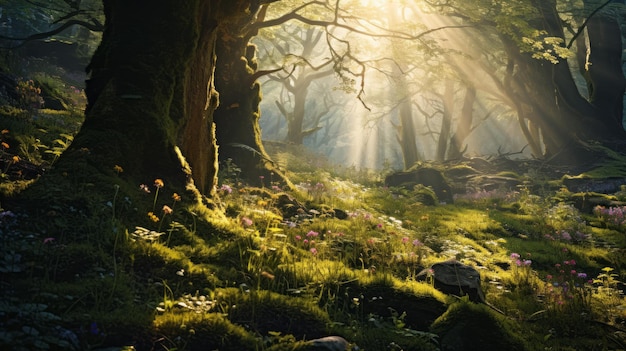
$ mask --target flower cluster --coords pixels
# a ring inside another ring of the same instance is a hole
[[[606,207],[598,205],[593,209],[593,213],[608,223],[613,225],[620,226],[626,226],[626,206],[616,207]]]
[[[309,250],[309,252],[315,256],[318,254],[318,250],[315,246],[316,242],[316,240],[319,236],[319,232],[318,232],[311,230],[305,235],[304,239],[301,235],[296,235],[295,234],[294,239],[297,245],[299,246],[301,245]]]
[[[586,273],[579,271],[576,267],[577,263],[573,258],[554,265],[554,270],[553,274],[547,274],[545,278],[546,285],[544,293],[545,297],[545,301],[548,305],[548,308],[557,309],[562,309],[567,304],[569,304],[568,308],[573,308],[577,309],[589,307],[591,294],[591,281]]]

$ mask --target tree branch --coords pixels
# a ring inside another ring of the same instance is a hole
[[[20,47],[30,41],[47,38],[56,34],[57,34],[74,25],[79,25],[93,31],[102,31],[105,29],[101,26],[80,20],[70,20],[62,25],[50,31],[39,33],[33,34],[29,36],[20,38],[16,37],[11,37],[0,35],[0,39],[15,41],[21,41],[23,42],[15,46],[8,48],[11,49],[15,49]]]

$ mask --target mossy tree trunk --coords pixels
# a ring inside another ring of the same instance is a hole
[[[250,39],[256,34],[256,30],[249,30],[249,26],[253,23],[261,6],[257,2],[256,6],[251,6],[248,11],[235,19],[234,25],[220,27],[216,49],[219,59],[216,66],[215,85],[219,92],[220,104],[215,113],[216,134],[220,161],[232,160],[242,171],[240,176],[253,183],[263,184],[259,177],[270,179],[272,173],[275,180],[285,180],[282,174],[271,160],[263,147],[259,123],[260,113],[259,105],[262,97],[258,76],[258,66],[256,58],[256,46],[250,43]]]
[[[565,158],[574,162],[580,157],[580,149],[584,147],[584,141],[592,140],[606,142],[623,139],[626,134],[621,124],[621,99],[614,99],[615,94],[623,96],[623,80],[618,84],[608,84],[603,87],[611,87],[611,93],[606,93],[612,102],[587,100],[579,92],[572,76],[567,60],[558,57],[556,63],[533,58],[531,54],[520,52],[519,47],[506,38],[502,38],[509,58],[508,79],[508,92],[520,105],[518,109],[520,124],[533,150],[533,154],[538,157],[551,158],[557,156],[561,159]],[[554,1],[533,1],[532,5],[543,15],[535,24],[536,28],[546,31],[548,37],[564,38],[563,28]],[[606,46],[596,46],[598,52],[611,52]],[[613,112],[619,108],[618,116]],[[533,128],[541,133],[533,133]],[[539,144],[543,142],[543,151]],[[606,58],[598,61],[605,62]]]
[[[215,191],[217,168],[217,151],[214,132],[213,113],[218,104],[218,95],[214,87],[214,72],[216,68],[216,43],[221,26],[235,25],[237,16],[245,14],[250,4],[250,0],[185,0],[154,0],[150,1],[104,0],[106,23],[101,44],[96,51],[88,68],[91,74],[86,90],[88,102],[85,122],[70,147],[59,160],[52,171],[36,184],[34,192],[65,183],[73,190],[87,183],[92,184],[90,198],[113,196],[113,183],[123,192],[131,194],[142,183],[150,185],[157,178],[163,180],[168,190],[186,194],[198,200],[210,197]],[[114,170],[115,165],[124,169],[120,174]]]

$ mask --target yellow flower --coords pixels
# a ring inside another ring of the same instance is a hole
[[[3,148],[8,149],[10,147],[8,143],[4,142],[1,143],[1,144]]]
[[[168,207],[170,206],[164,205],[162,209],[162,211],[163,211],[165,215],[170,214],[174,213],[173,212],[172,208]]]
[[[155,187],[160,188],[162,188],[164,185],[164,183],[162,179],[155,179],[154,183]]]
[[[118,165],[115,165],[113,168],[116,173],[118,173],[118,174],[123,172],[124,171],[122,167]]]
[[[181,200],[181,196],[179,194],[175,193],[172,195],[172,199],[176,202],[180,201]]]
[[[20,160],[19,156],[16,155],[15,154],[12,158],[13,163],[16,163],[20,161]]]
[[[153,222],[157,222],[159,221],[159,217],[157,216],[152,212],[148,212],[148,216]]]

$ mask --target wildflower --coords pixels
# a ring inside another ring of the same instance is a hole
[[[184,271],[185,273],[184,269],[181,269],[175,273],[180,276],[184,276]]]
[[[55,238],[51,237],[47,237],[49,238],[45,238],[43,241],[43,244],[47,244],[51,243],[55,241]]]
[[[551,275],[547,275],[546,277],[546,281],[547,280],[549,281],[553,279],[553,276]]]
[[[581,279],[585,279],[587,278],[587,274],[582,272],[581,272],[577,274],[577,277]]]
[[[170,206],[164,205],[162,209],[162,211],[163,211],[165,215],[170,214],[174,213],[173,212],[172,208],[168,207]]]
[[[117,165],[116,164],[113,168],[116,173],[118,173],[118,174],[123,172],[123,168],[121,166]]]
[[[229,185],[225,184],[223,184],[220,188],[219,190],[227,194],[231,194],[233,190],[232,189]]]
[[[380,229],[384,226],[383,225],[382,223],[378,223],[377,226],[378,229]]]
[[[9,144],[5,142],[2,142],[1,144],[4,149],[6,149],[10,148]]]
[[[275,279],[275,275],[272,274],[266,271],[262,271],[261,274],[261,276],[271,280]]]
[[[0,133],[3,135],[8,134],[9,132],[9,130],[7,129],[3,129]]]
[[[576,275],[577,273],[577,271],[576,270],[572,270],[569,272],[573,275]]]
[[[318,252],[316,248],[312,247],[311,249],[310,247],[310,251],[314,256],[317,255]]]
[[[258,206],[263,207],[267,206],[268,205],[268,201],[264,200],[258,200],[257,203]]]
[[[15,163],[19,162],[20,160],[19,156],[18,155],[14,155],[12,158],[12,162]]]
[[[305,235],[308,237],[316,237],[320,234],[319,233],[311,230],[312,231],[310,231]]]
[[[164,183],[162,179],[157,178],[154,182],[154,186],[158,188],[162,188],[164,185]]]
[[[299,235],[296,235],[295,238],[295,240],[299,241],[303,238]]]
[[[523,266],[530,266],[532,263],[532,261],[528,259],[527,259],[523,261],[522,262]]]
[[[309,240],[308,239],[304,239],[303,242],[305,245],[309,243]]]
[[[244,227],[248,227],[252,225],[253,223],[254,222],[250,219],[246,217],[242,217],[241,219],[241,223]]]
[[[521,256],[517,253],[511,253],[510,258],[513,260],[518,260]]]
[[[273,185],[272,188],[272,190],[276,191],[280,191],[282,190],[279,186],[275,185]]]
[[[403,244],[407,244],[409,240],[409,238],[405,236],[406,237],[404,237],[401,239]]]
[[[153,222],[157,222],[159,221],[159,217],[157,216],[152,212],[148,212],[148,216]]]
[[[414,239],[412,243],[415,246],[421,246],[424,244],[422,243],[417,239]]]
[[[151,192],[147,185],[143,184],[142,184],[139,186],[140,190],[144,191],[145,193],[149,193]]]
[[[181,196],[179,194],[175,193],[172,196],[173,201],[177,202],[181,200]]]

